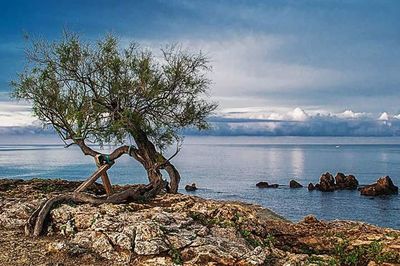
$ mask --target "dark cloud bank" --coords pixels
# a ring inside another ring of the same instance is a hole
[[[184,135],[207,136],[373,136],[377,137],[400,136],[400,115],[391,116],[384,112],[378,119],[374,116],[363,113],[354,113],[349,111],[339,114],[322,114],[310,115],[300,109],[297,110],[297,116],[289,112],[292,115],[281,116],[282,119],[269,119],[241,117],[234,113],[226,113],[208,118],[212,128],[207,131],[199,131],[193,128],[188,128],[183,131]],[[37,120],[32,125],[26,126],[18,126],[0,127],[0,138],[16,136],[55,136],[54,131],[49,127],[43,128]],[[351,116],[344,117],[343,114],[350,114]]]
[[[259,121],[255,119],[239,119],[236,121],[230,119],[214,117],[211,121],[212,129],[209,131],[200,132],[194,129],[186,129],[184,134],[191,135],[235,136],[378,136],[400,136],[400,120],[383,121],[370,119],[356,120],[350,119],[346,120],[333,117],[314,117],[304,121],[273,121],[263,120]]]

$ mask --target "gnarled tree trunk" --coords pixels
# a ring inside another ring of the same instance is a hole
[[[153,183],[162,181],[162,175],[159,169],[165,169],[169,176],[170,180],[169,185],[167,188],[167,192],[172,193],[177,193],[180,180],[180,175],[178,171],[170,161],[157,151],[153,143],[148,139],[146,134],[142,131],[138,130],[132,134],[138,147],[138,152],[143,160],[138,160],[143,165],[147,172],[150,183]]]
[[[28,220],[25,227],[25,232],[29,235],[38,236],[42,234],[46,220],[52,208],[56,205],[65,202],[71,201],[77,203],[101,204],[106,203],[111,203],[118,204],[141,200],[149,200],[157,195],[164,187],[164,183],[162,178],[161,169],[166,170],[170,178],[170,184],[166,187],[166,191],[170,193],[177,193],[180,177],[179,173],[172,163],[157,151],[153,143],[149,140],[143,131],[139,131],[139,134],[135,134],[135,141],[138,146],[131,151],[132,147],[126,146],[122,146],[113,151],[108,157],[112,162],[127,153],[141,163],[145,169],[147,173],[149,181],[149,185],[142,185],[108,196],[97,196],[82,192],[76,192],[60,195],[49,199],[41,205],[38,209],[34,211]],[[84,143],[85,142],[80,140],[75,142],[81,149],[85,155],[95,157],[100,154],[93,150]]]
[[[177,193],[179,185],[180,179],[180,175],[178,171],[174,166],[174,165],[169,162],[167,162],[163,167],[167,172],[169,176],[170,180],[169,189],[169,193]]]

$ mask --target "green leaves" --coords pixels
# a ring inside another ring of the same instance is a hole
[[[163,149],[178,139],[182,129],[186,127],[196,127],[200,130],[208,128],[207,117],[218,106],[214,103],[209,103],[206,98],[210,82],[206,77],[210,67],[207,58],[200,53],[194,54],[183,50],[177,46],[171,46],[161,51],[163,56],[156,56],[132,42],[126,49],[119,48],[117,38],[110,35],[94,44],[82,42],[77,34],[65,33],[62,39],[56,42],[34,41],[27,53],[29,65],[26,72],[21,73],[18,80],[12,82],[14,98],[32,101],[34,114],[44,123],[53,125],[63,139],[73,139],[78,138],[89,139],[100,144],[107,142],[123,142],[129,135],[135,138],[139,132],[144,132],[147,136],[159,149]]]

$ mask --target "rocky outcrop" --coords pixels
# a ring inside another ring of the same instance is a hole
[[[291,180],[289,183],[289,187],[292,188],[302,188],[303,186],[301,184],[294,180]]]
[[[158,196],[149,202],[118,204],[103,204],[96,206],[85,204],[77,205],[68,203],[62,204],[51,211],[45,237],[34,238],[24,236],[23,224],[35,208],[46,199],[63,191],[73,190],[78,183],[63,181],[40,180],[42,181],[24,181],[17,184],[9,182],[6,189],[0,191],[0,265],[178,265],[314,265],[345,265],[356,253],[359,265],[367,265],[370,261],[400,263],[400,231],[377,227],[359,222],[341,221],[325,222],[309,216],[299,223],[289,222],[268,210],[256,205],[235,202],[208,200],[193,196],[178,194],[167,194]],[[113,186],[114,191],[119,191],[123,187]]]
[[[185,186],[185,190],[188,191],[196,191],[197,189],[195,182],[194,184],[193,182],[190,186],[189,184]]]
[[[318,189],[323,192],[331,192],[335,190],[335,181],[332,175],[328,172],[325,172],[327,173],[321,175],[319,184],[319,188]]]
[[[389,176],[385,176],[378,179],[376,183],[360,188],[360,191],[361,195],[370,196],[388,195],[397,194],[398,192],[398,187],[394,185],[394,184]]]
[[[337,175],[335,177],[336,184],[335,187],[337,189],[345,189],[354,190],[358,188],[359,183],[355,176],[353,175],[347,175],[347,176],[342,173],[337,173]]]
[[[260,182],[259,182],[255,185],[259,188],[277,188],[280,186],[277,184],[269,184],[268,182],[262,181]]]
[[[336,190],[340,190],[345,189],[353,190],[357,189],[358,185],[358,181],[354,175],[348,175],[346,176],[345,174],[338,172],[334,179],[333,175],[328,172],[325,173],[320,176],[320,182],[314,185],[310,183],[307,190],[311,191],[315,189],[318,190],[325,192],[332,192]]]
[[[269,186],[268,182],[260,181],[262,182],[259,182],[255,185],[259,188],[268,188]]]

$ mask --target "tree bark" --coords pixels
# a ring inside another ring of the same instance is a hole
[[[138,152],[143,160],[141,162],[147,172],[148,178],[150,183],[158,183],[158,182],[162,183],[162,176],[160,170],[156,167],[159,159],[158,153],[153,143],[148,139],[147,135],[144,131],[140,130],[135,130],[132,134],[138,148]]]
[[[180,180],[180,175],[178,171],[175,167],[174,165],[169,162],[167,162],[163,167],[167,172],[169,176],[170,180],[169,187],[170,185],[169,192],[170,193],[177,193],[178,191],[179,184]]]

